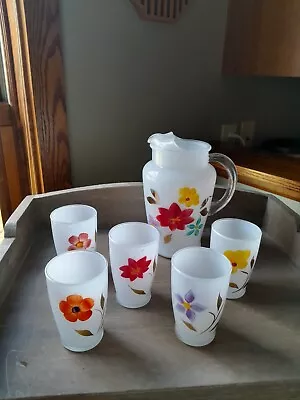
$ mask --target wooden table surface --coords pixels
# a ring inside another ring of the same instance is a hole
[[[213,343],[203,348],[192,348],[181,343],[175,336],[170,294],[170,261],[160,256],[154,281],[151,301],[145,308],[134,310],[126,309],[117,304],[113,284],[109,282],[108,308],[105,318],[105,333],[102,341],[94,350],[79,354],[70,352],[62,347],[49,305],[44,274],[44,266],[55,254],[48,215],[54,208],[71,203],[89,204],[97,208],[101,230],[98,235],[97,250],[108,257],[107,229],[118,223],[132,220],[145,221],[145,214],[142,185],[138,183],[101,185],[27,197],[16,210],[4,228],[6,236],[0,246],[0,374],[0,399],[27,398],[33,400],[41,397],[45,400],[64,399],[63,395],[70,395],[71,400],[115,400],[160,400],[168,398],[175,400],[195,399],[250,400],[293,400],[300,397],[300,321],[299,316],[300,282],[299,230],[300,218],[275,198],[237,190],[231,202],[216,216],[208,219],[202,244],[208,246],[209,229],[214,218],[236,217],[249,220],[261,226],[264,232],[264,240],[245,296],[241,299],[227,302]],[[216,188],[216,198],[224,191]]]
[[[216,147],[214,151],[223,153],[227,155],[233,160],[236,165],[238,173],[238,178],[239,182],[254,187],[295,200],[300,201],[300,159],[274,154],[266,154],[252,150],[241,149],[235,150],[226,150]],[[225,171],[220,165],[214,164],[219,176],[228,177]]]
[[[164,258],[159,259],[151,301],[146,307],[134,310],[126,309],[117,304],[113,285],[110,279],[108,306],[105,322],[105,333],[102,342],[94,349],[86,353],[72,353],[62,347],[49,305],[44,274],[44,267],[48,260],[54,256],[55,252],[50,232],[41,232],[1,312],[0,341],[0,398],[72,395],[72,399],[80,399],[83,393],[96,395],[99,399],[115,392],[111,398],[118,399],[120,395],[138,391],[140,398],[150,398],[151,390],[161,394],[156,398],[165,399],[163,390],[171,390],[171,398],[175,398],[176,390],[183,390],[181,398],[199,398],[207,388],[215,387],[208,399],[221,398],[222,390],[231,387],[231,399],[250,399],[248,389],[256,385],[255,399],[261,399],[259,384],[268,383],[269,389],[283,381],[295,390],[299,383],[300,365],[300,323],[299,314],[300,272],[295,269],[284,253],[266,239],[263,244],[246,295],[238,301],[228,301],[213,343],[205,348],[192,348],[180,342],[175,336],[170,294],[170,261]],[[98,236],[98,250],[108,257],[108,235],[104,232]],[[189,397],[191,388],[197,388],[197,395]],[[278,400],[277,394],[271,398]],[[282,398],[288,398],[286,393]]]

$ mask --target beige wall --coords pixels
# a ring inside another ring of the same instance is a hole
[[[67,96],[73,179],[75,185],[127,180],[140,180],[140,169],[150,156],[146,140],[151,132],[173,130],[183,136],[209,140],[219,138],[220,124],[241,119],[255,119],[257,123],[257,142],[263,138],[284,135],[296,135],[300,128],[299,96],[300,92],[300,80],[279,78],[230,78],[221,76],[221,62],[226,20],[227,0],[193,0],[178,23],[173,25],[144,22],[139,20],[129,0],[61,0],[62,24],[67,91]]]

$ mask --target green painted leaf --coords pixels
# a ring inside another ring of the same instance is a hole
[[[198,236],[200,232],[199,229],[196,229],[195,232],[195,236]]]
[[[193,224],[189,224],[188,227],[190,229],[194,229],[195,227],[195,225]]]
[[[151,204],[156,204],[156,200],[149,196],[147,197],[147,201]]]
[[[208,214],[208,210],[209,209],[205,208],[204,209],[200,211],[200,213],[202,216],[206,216]]]
[[[93,334],[88,330],[75,330],[76,332],[77,333],[82,336],[93,336]]]
[[[154,189],[150,189],[151,193],[155,199],[157,203],[158,201],[159,203],[159,198],[158,194]]]
[[[197,331],[192,324],[183,320],[182,321],[188,329],[193,330],[191,331],[197,332]]]
[[[185,235],[189,236],[193,235],[194,231],[195,230],[192,230],[186,233],[188,234]]]
[[[105,303],[105,299],[103,295],[103,293],[101,296],[100,305],[102,309],[103,311],[104,309]]]
[[[140,295],[145,295],[146,294],[144,290],[136,289],[133,288],[129,286],[130,288],[135,294]]]
[[[201,222],[201,218],[198,218],[196,222],[196,225],[199,225]]]
[[[221,306],[223,301],[221,295],[219,294],[217,301],[217,309],[219,310]]]
[[[229,287],[238,289],[238,287],[236,283],[232,282],[230,282],[229,285]]]
[[[172,234],[170,234],[165,236],[164,237],[164,243],[166,244],[170,242],[172,238]]]

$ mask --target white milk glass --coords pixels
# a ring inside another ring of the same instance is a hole
[[[212,342],[216,334],[216,328],[224,309],[228,287],[231,270],[231,265],[227,258],[216,251],[207,248],[197,247],[190,247],[177,251],[173,256],[171,260],[172,267],[171,272],[171,282],[172,302],[175,321],[175,331],[179,340],[188,345],[193,346],[204,346]]]
[[[67,205],[56,209],[50,214],[50,218],[53,238],[57,254],[60,254],[67,251],[84,250],[96,251],[97,218],[97,212],[92,206],[77,204],[73,204],[71,205]]]
[[[77,251],[64,253],[53,258],[46,266],[45,271],[48,293],[51,307],[61,340],[63,346],[69,350],[77,352],[81,352],[89,350],[93,348],[101,341],[104,332],[103,327],[104,317],[106,309],[108,284],[108,266],[107,261],[104,256],[96,252]]]
[[[257,225],[245,220],[230,218],[223,219],[220,219],[214,222],[211,229],[210,247],[225,255],[229,260],[232,266],[232,270],[227,298],[230,299],[236,299],[241,297],[245,294],[247,285],[250,279],[258,253],[262,235],[262,231]]]
[[[148,223],[156,227],[160,233],[159,255],[170,258],[177,251],[183,248],[193,246],[200,246],[202,233],[208,216],[216,213],[226,206],[232,197],[235,190],[237,179],[237,174],[234,164],[227,156],[217,153],[209,154],[211,147],[208,143],[196,140],[182,139],[170,132],[165,134],[156,133],[149,137],[148,142],[152,150],[152,159],[143,167],[143,183],[145,207]],[[222,198],[216,201],[212,201],[216,178],[216,172],[211,162],[221,163],[228,175],[228,185]]]
[[[142,307],[150,301],[151,297],[151,288],[157,263],[159,240],[159,233],[156,228],[145,223],[137,222],[129,222],[114,226],[109,232],[109,249],[111,266],[113,279],[116,291],[116,297],[119,304],[128,308],[137,308]]]

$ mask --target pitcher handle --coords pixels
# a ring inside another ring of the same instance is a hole
[[[212,201],[210,210],[209,215],[213,215],[218,212],[222,209],[228,204],[232,197],[234,193],[236,187],[237,181],[237,171],[235,165],[231,159],[223,154],[217,153],[209,154],[209,162],[213,162],[221,164],[225,169],[228,175],[228,185],[224,194],[219,200]]]

